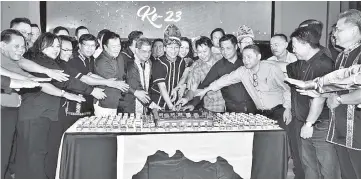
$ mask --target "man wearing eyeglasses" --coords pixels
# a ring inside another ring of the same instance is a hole
[[[130,87],[136,91],[141,91],[145,94],[144,98],[139,98],[138,95],[127,93],[124,100],[126,104],[124,106],[124,112],[131,113],[146,114],[148,108],[153,109],[159,109],[161,108],[149,99],[148,93],[150,85],[150,80],[152,72],[151,70],[152,66],[152,63],[150,59],[151,53],[151,42],[145,38],[141,38],[137,40],[135,47],[134,62],[128,62],[127,69],[127,76],[126,74],[127,83]],[[134,92],[137,93],[139,92]]]
[[[14,18],[10,23],[10,28],[16,30],[17,30],[25,37],[26,43],[26,44],[30,44],[28,43],[31,42],[31,32],[32,34],[31,24],[30,20],[26,18]]]
[[[94,59],[93,55],[95,51],[97,42],[96,37],[90,34],[83,34],[79,39],[79,48],[77,51],[73,52],[73,58],[72,58],[68,61],[68,65],[71,66],[76,69],[83,75],[88,75],[96,77],[99,76],[94,74]],[[94,110],[93,109],[93,97],[89,95],[83,95],[86,100],[84,103],[84,107],[82,110],[83,113],[89,113],[89,115],[92,115]]]
[[[319,173],[324,178],[336,179],[341,177],[335,149],[333,145],[326,142],[326,138],[330,121],[329,111],[325,104],[326,98],[321,97],[313,98],[299,94],[294,86],[291,86],[292,112],[293,120],[290,126],[289,135],[291,150],[293,154],[294,161],[299,162],[298,160],[301,159],[302,168],[296,167],[295,173],[300,175],[304,172],[304,178],[310,179],[315,178],[319,178]],[[306,27],[297,28],[291,35],[293,50],[298,60],[286,66],[289,78],[300,80],[311,80],[318,77],[323,76],[334,70],[334,64],[332,59],[328,56],[324,50],[321,50],[319,42],[321,35],[314,28]]]
[[[209,85],[209,86],[197,94],[197,96],[203,96],[209,91],[216,91],[230,85],[242,82],[255,104],[259,113],[277,121],[281,128],[285,128],[287,124],[291,121],[290,102],[291,104],[289,87],[284,82],[285,76],[281,70],[276,64],[268,61],[260,61],[261,57],[260,49],[255,45],[249,45],[244,48],[242,53],[244,66],[242,66],[229,74],[223,76]],[[285,132],[257,132],[254,134],[253,151],[253,156],[251,178],[254,179],[262,179],[266,178],[273,179],[284,179],[288,168],[283,165],[287,162],[287,158],[285,155],[285,147],[287,150],[287,142]]]

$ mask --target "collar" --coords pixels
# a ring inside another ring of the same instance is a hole
[[[78,49],[78,57],[83,61],[85,61],[87,59],[80,51],[80,49]]]
[[[350,52],[357,48],[361,45],[361,42],[360,41],[356,43],[347,48],[344,49],[343,53],[348,55]]]
[[[141,64],[140,60],[139,59],[135,57],[134,62],[137,64]],[[145,64],[149,64],[149,58],[148,60],[143,63]]]
[[[182,59],[178,56],[177,56],[175,61],[173,62],[168,59],[165,53],[163,56],[159,57],[160,59],[163,58],[169,62],[171,63],[175,63],[176,62],[180,59]]]
[[[310,60],[304,61],[309,64],[310,64],[314,62],[320,58],[321,56],[322,55],[326,52],[321,49],[319,49],[319,51],[313,56],[309,59]]]
[[[117,57],[112,57],[111,55],[104,50],[103,50],[101,54],[104,54],[102,55],[111,60],[115,60],[116,58]]]
[[[124,53],[125,54],[129,57],[132,58],[134,58],[134,54],[131,50],[130,47],[128,47],[123,51]]]
[[[228,63],[233,65],[240,64],[242,65],[240,66],[243,66],[243,62],[241,57],[238,56],[235,62],[233,63],[228,60],[227,59],[223,57],[222,59],[224,63]]]

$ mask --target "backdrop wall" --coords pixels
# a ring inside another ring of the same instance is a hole
[[[102,29],[107,28],[117,32],[122,37],[126,37],[132,30],[139,30],[143,31],[145,36],[151,38],[156,38],[163,37],[163,33],[166,26],[173,23],[179,27],[183,36],[192,37],[202,35],[209,36],[211,31],[217,27],[221,27],[228,33],[235,33],[240,25],[246,24],[253,28],[257,40],[268,40],[271,36],[271,15],[272,9],[271,2],[181,2],[169,1],[159,2],[133,2],[131,1],[125,2],[57,2],[47,2],[47,29],[52,29],[59,25],[74,29],[79,26],[83,25],[89,28],[91,32],[96,33]]]
[[[156,6],[156,11],[158,15],[164,16],[163,19],[156,19],[157,24],[162,24],[162,29],[169,23],[164,21],[168,11],[176,11],[182,10],[182,19],[178,22],[183,29],[185,19],[191,19],[196,25],[201,24],[206,24],[205,20],[197,20],[190,14],[202,14],[202,18],[212,22],[213,26],[205,26],[199,29],[199,34],[206,35],[215,27],[226,27],[225,30],[230,33],[235,32],[240,24],[247,23],[254,28],[258,24],[264,24],[259,29],[266,27],[260,33],[265,32],[269,34],[262,36],[256,32],[257,38],[269,40],[270,29],[265,26],[270,26],[270,13],[262,13],[271,9],[271,2],[253,2],[252,8],[266,5],[261,3],[268,3],[270,7],[255,9],[251,10],[247,8],[244,12],[248,15],[236,17],[232,13],[243,13],[237,11],[243,2],[238,2],[239,6],[233,6],[228,9],[227,2],[223,8],[213,8],[218,6],[216,2],[196,2],[197,6],[192,7],[192,11],[186,9],[191,2],[185,2],[177,4],[174,2],[173,7],[177,6],[179,9],[166,9]],[[284,33],[289,36],[301,21],[310,18],[321,20],[325,26],[322,39],[320,44],[326,45],[326,38],[332,24],[336,22],[342,4],[338,1],[332,2],[285,2],[275,1],[275,32]],[[8,28],[10,21],[15,17],[27,17],[34,23],[40,24],[39,1],[21,1],[17,2],[7,1],[1,1],[1,30]],[[90,8],[87,4],[76,8],[81,15],[90,14],[96,14],[100,13],[104,18],[102,23],[106,23],[106,18],[108,14],[102,11],[96,11],[100,8]],[[148,20],[142,21],[138,18],[143,23],[134,23],[140,25],[133,29],[140,28],[147,34],[154,34],[154,36],[159,36],[161,31],[155,32],[150,32],[157,28],[149,24]],[[122,29],[116,28],[122,37],[126,37],[126,28],[131,28],[120,24],[129,24],[121,21],[115,24],[122,26]],[[231,14],[220,21],[210,18],[218,16],[222,13]],[[189,31],[181,32],[185,35],[195,33],[193,24],[189,24]],[[264,22],[256,20],[248,20],[256,17],[269,14]],[[118,7],[124,8],[123,6],[111,7],[110,15],[115,14]],[[125,12],[130,12],[130,2],[121,2],[128,5],[125,6]],[[138,2],[137,7],[144,5],[153,6],[155,2],[151,4],[144,2]],[[46,2],[49,3],[58,3],[60,11],[62,6],[69,2]],[[54,28],[56,22],[48,22],[48,29]],[[127,17],[137,15],[136,14],[122,14],[126,22]],[[102,28],[96,25],[94,29],[91,29],[92,33],[96,33],[96,30]],[[103,3],[117,3],[119,2],[103,2],[99,5],[93,2],[97,6],[106,6]],[[80,21],[79,24],[83,24],[82,19],[74,17],[75,21]],[[73,21],[69,26],[73,29],[75,25]],[[51,11],[48,8],[48,13],[59,13],[56,11]],[[202,3],[211,3],[211,5],[202,5]],[[206,7],[213,9],[212,11],[207,11]],[[87,7],[85,11],[81,11],[80,8],[84,9],[84,7]],[[227,24],[231,22],[228,27],[221,24]],[[74,8],[72,6],[68,6],[69,10]],[[111,20],[119,17],[113,16]],[[58,18],[65,18],[66,15]],[[108,24],[108,28],[113,24]],[[142,28],[143,24],[146,28]],[[206,11],[210,13],[203,13]],[[122,18],[120,13],[120,20]],[[84,24],[89,23],[85,21]],[[69,22],[71,21],[69,17]]]

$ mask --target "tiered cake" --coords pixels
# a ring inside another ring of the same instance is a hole
[[[200,111],[184,112],[168,112],[162,111],[153,115],[149,115],[121,113],[116,116],[110,116],[98,117],[100,116],[85,117],[80,119],[69,129],[73,132],[139,132],[143,133],[172,132],[190,132],[213,131],[247,131],[270,130],[281,130],[277,124],[277,122],[261,115],[257,115],[241,113],[223,113],[225,114]]]

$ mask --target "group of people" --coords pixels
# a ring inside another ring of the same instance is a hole
[[[320,178],[335,179],[361,179],[361,110],[357,106],[361,101],[361,17],[361,12],[357,10],[348,10],[340,14],[331,36],[331,48],[321,47],[322,22],[310,19],[301,23],[290,36],[293,52],[287,50],[290,43],[285,34],[275,34],[270,40],[270,46],[273,56],[267,59],[262,58],[260,49],[255,43],[252,29],[244,25],[239,28],[236,35],[228,34],[221,28],[214,29],[209,37],[203,36],[192,39],[182,37],[180,28],[172,24],[165,29],[164,38],[151,41],[143,36],[142,31],[132,31],[128,36],[128,41],[122,41],[118,34],[108,29],[101,30],[95,38],[84,25],[75,30],[75,36],[71,37],[67,28],[60,26],[49,32],[42,33],[38,26],[26,18],[16,18],[11,21],[10,28],[1,32],[1,84],[2,178],[26,179],[31,178],[44,179],[55,178],[58,151],[62,134],[79,118],[92,115],[105,116],[120,113],[135,113],[148,114],[156,110],[187,110],[204,109],[215,112],[259,113],[277,121],[285,133],[256,132],[254,136],[253,153],[252,179],[280,179],[286,177],[288,156],[281,152],[289,146],[294,164],[295,179],[316,179]],[[341,86],[343,90],[327,92],[326,88],[333,85]],[[335,60],[334,53],[340,53]]]

